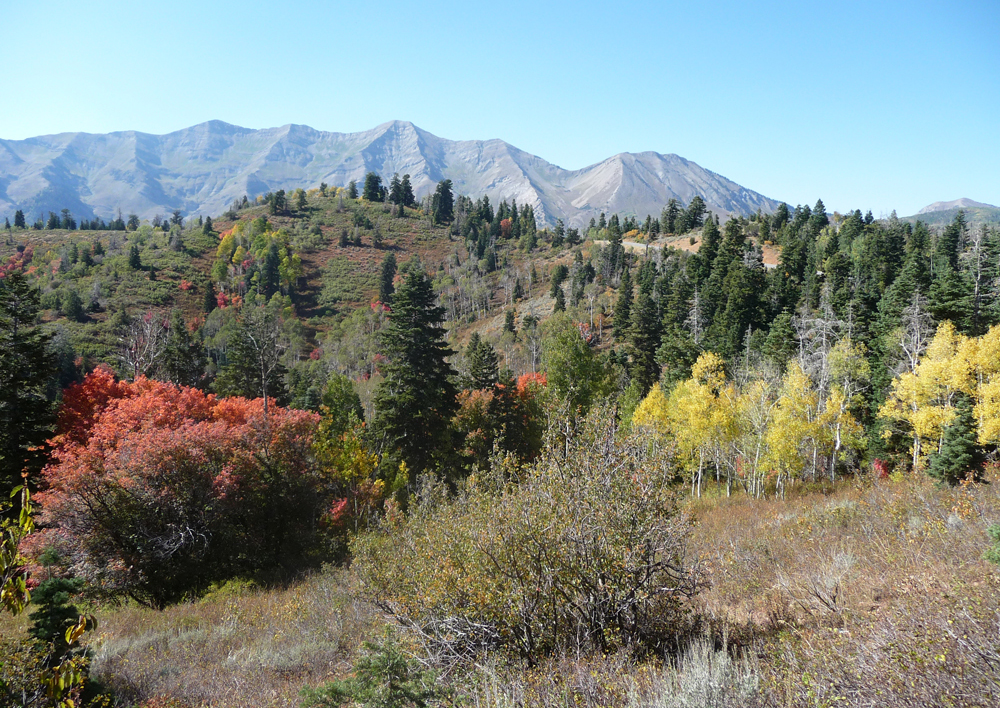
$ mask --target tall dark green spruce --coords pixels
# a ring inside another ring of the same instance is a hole
[[[618,341],[625,341],[629,329],[631,325],[631,315],[633,295],[633,288],[630,270],[627,266],[622,275],[614,312],[614,318],[615,336]]]
[[[657,351],[661,344],[662,332],[661,322],[656,302],[653,298],[655,275],[655,264],[648,260],[639,271],[639,294],[631,313],[631,324],[629,334],[631,345],[631,378],[638,384],[640,394],[644,396],[658,380],[660,376],[660,367],[656,360]]]
[[[205,366],[204,348],[198,338],[193,336],[185,324],[181,311],[175,308],[171,314],[169,333],[161,361],[161,367],[165,378],[174,383],[185,386],[196,386],[201,379]]]
[[[960,393],[955,408],[956,415],[944,429],[940,449],[930,457],[929,474],[940,481],[953,486],[965,479],[970,474],[977,479],[981,477],[981,468],[984,457],[976,439],[976,423],[969,397]]]
[[[33,482],[46,462],[45,442],[52,434],[54,419],[54,405],[45,394],[56,372],[55,361],[48,347],[51,336],[40,329],[36,322],[39,311],[39,295],[20,273],[12,273],[0,279],[0,490],[8,491],[21,482],[22,471],[27,473],[29,481]]]
[[[382,262],[380,273],[379,286],[379,300],[384,304],[391,304],[394,291],[394,280],[397,270],[397,261],[393,253],[387,253]]]
[[[383,471],[395,480],[399,463],[405,462],[412,483],[417,475],[433,469],[443,453],[450,448],[450,422],[458,407],[454,371],[446,359],[451,353],[445,340],[444,320],[445,310],[438,306],[430,279],[420,266],[409,268],[405,278],[393,296],[393,306],[386,326],[380,334],[380,350],[386,361],[380,366],[384,378],[374,395],[375,412],[372,429],[383,460]]]
[[[469,389],[479,390],[492,388],[499,381],[499,365],[497,353],[493,346],[479,337],[478,333],[473,333],[467,350]]]

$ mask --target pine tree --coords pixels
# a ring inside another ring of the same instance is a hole
[[[469,371],[468,379],[469,389],[479,390],[492,388],[499,380],[499,368],[497,352],[493,346],[479,337],[478,333],[473,333],[468,346],[467,356]]]
[[[142,270],[142,264],[137,244],[132,244],[129,250],[128,263],[129,268],[133,270]]]
[[[505,313],[505,318],[503,328],[503,332],[508,332],[516,336],[517,332],[517,325],[516,327],[517,317],[514,309],[508,309]],[[519,287],[520,281],[517,281],[516,288]]]
[[[950,320],[961,332],[968,332],[971,318],[971,293],[966,279],[947,262],[943,261],[935,274],[929,293],[929,309],[936,321]]]
[[[384,190],[380,176],[373,172],[367,172],[365,179],[363,193],[362,195],[364,199],[373,202],[379,202],[383,201],[384,194]]]
[[[413,207],[416,203],[415,198],[410,181],[410,174],[404,174],[401,182],[402,198],[402,204],[406,207]]]
[[[389,192],[388,197],[390,202],[397,205],[402,205],[403,199],[402,185],[398,173],[394,173],[390,181]]]
[[[217,296],[214,283],[210,281],[205,288],[205,294],[203,300],[203,310],[206,314],[211,312],[218,307]]]
[[[633,297],[633,288],[630,269],[626,267],[623,272],[618,292],[614,313],[614,326],[616,339],[621,342],[624,342],[627,336],[628,329],[631,324],[631,313]]]
[[[982,449],[978,446],[976,436],[976,422],[973,414],[972,403],[967,395],[960,393],[955,406],[955,418],[944,428],[940,449],[935,454],[931,455],[928,473],[934,478],[953,486],[965,479],[970,473],[977,479],[981,477],[981,466],[984,459]]]
[[[358,193],[357,184],[355,180],[351,180],[348,184],[347,191],[348,198],[353,199],[358,199]]]
[[[646,276],[640,271],[639,294],[631,313],[631,324],[629,335],[631,346],[631,364],[630,375],[639,388],[640,395],[645,396],[654,383],[659,380],[660,370],[656,358],[657,350],[661,347],[662,341],[661,325],[656,303],[653,298],[653,282],[651,276]],[[647,262],[642,270],[653,271],[653,262]]]
[[[68,648],[65,638],[66,630],[76,624],[81,614],[77,607],[71,604],[72,597],[82,591],[83,581],[77,578],[69,579],[56,577],[42,581],[32,593],[31,602],[36,608],[29,616],[31,623],[27,634],[42,643],[52,645],[52,658],[60,657]]]
[[[692,230],[701,226],[704,222],[704,216],[707,210],[706,204],[700,195],[696,195],[692,200],[687,209],[685,221],[688,230]]]
[[[562,286],[555,289],[555,293],[553,311],[557,313],[560,312],[564,312],[566,308],[565,297]]]
[[[699,283],[704,283],[710,277],[712,268],[714,264],[719,251],[721,236],[720,230],[715,224],[714,219],[709,219],[703,230],[701,243],[698,252],[699,257],[701,258],[699,270],[697,276]]]
[[[436,297],[429,277],[418,267],[411,267],[393,297],[393,307],[386,326],[379,335],[381,354],[386,358],[380,369],[384,377],[374,395],[375,413],[372,428],[386,463],[405,462],[411,483],[421,473],[431,470],[442,453],[449,449],[450,420],[458,407],[453,379],[455,372],[445,358],[452,353],[446,343],[443,325],[445,310],[436,305]],[[396,470],[389,469],[385,471],[395,478]]]
[[[451,221],[454,216],[454,206],[452,188],[452,181],[449,179],[439,181],[432,202],[432,210],[434,222],[438,224],[443,224]]]
[[[46,460],[45,442],[51,435],[54,422],[54,406],[46,395],[56,371],[53,357],[49,350],[50,335],[44,332],[36,324],[39,312],[39,292],[30,286],[23,275],[15,272],[0,278],[0,489],[9,490],[21,483],[21,472],[27,472],[29,481],[33,484]]]
[[[163,376],[165,380],[184,386],[196,386],[200,381],[205,365],[204,352],[200,342],[193,337],[186,326],[180,309],[174,309],[171,314],[169,332],[163,354],[160,361]]]
[[[379,283],[379,300],[384,304],[391,304],[394,291],[394,280],[397,270],[397,263],[394,254],[390,252],[386,254],[382,262]]]
[[[26,223],[24,214],[22,210],[18,209],[15,213],[14,222],[14,227],[23,229],[26,228]]]
[[[63,297],[60,309],[63,315],[71,321],[80,322],[84,321],[85,315],[82,299],[75,289],[70,289]]]

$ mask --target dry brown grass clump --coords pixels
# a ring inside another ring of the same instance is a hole
[[[1000,705],[1000,569],[981,558],[989,543],[985,529],[1000,519],[1000,485],[994,469],[989,484],[942,489],[924,477],[910,476],[782,501],[727,500],[701,506],[693,550],[703,560],[712,585],[700,598],[705,621],[728,630],[734,641],[758,650],[766,689],[773,702],[780,705],[912,706],[917,705],[974,706]]]
[[[297,706],[299,689],[338,677],[350,668],[350,660],[357,646],[374,631],[379,621],[368,607],[354,598],[350,579],[344,572],[319,573],[288,589],[267,591],[232,583],[198,601],[177,605],[161,611],[132,607],[100,612],[99,636],[90,643],[95,650],[93,675],[114,689],[120,705],[130,705],[147,701],[149,706]]]

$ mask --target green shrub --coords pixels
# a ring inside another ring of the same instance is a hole
[[[435,683],[436,677],[434,672],[426,670],[416,661],[406,657],[396,642],[389,640],[381,645],[365,642],[364,647],[368,653],[359,658],[354,665],[354,674],[351,678],[330,682],[316,689],[303,689],[301,708],[332,708],[346,704],[352,704],[370,708],[420,708],[439,704],[437,699],[444,696],[444,691]]]
[[[694,576],[684,566],[684,550],[690,527],[670,483],[674,473],[667,452],[636,435],[619,436],[611,413],[603,411],[587,421],[580,432],[566,440],[551,434],[540,461],[520,470],[508,459],[495,461],[491,472],[470,482],[458,496],[448,500],[439,486],[426,485],[407,519],[390,512],[387,524],[378,532],[359,537],[352,546],[356,568],[371,600],[406,625],[418,627],[436,651],[453,658],[484,648],[496,647],[514,652],[531,663],[544,653],[588,647],[604,650],[636,644],[659,646],[675,638],[686,614],[685,600],[695,592]]]

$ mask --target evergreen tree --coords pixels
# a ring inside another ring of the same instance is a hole
[[[210,235],[214,232],[212,220],[210,216],[206,217],[205,218],[202,229],[203,234]]]
[[[769,358],[780,370],[784,371],[787,364],[795,355],[798,347],[796,339],[796,333],[792,323],[792,316],[787,310],[780,313],[772,322],[763,346],[763,354]]]
[[[656,354],[662,343],[661,325],[656,303],[653,298],[653,285],[652,276],[643,277],[644,273],[640,270],[639,287],[639,294],[631,313],[631,326],[629,334],[631,345],[631,365],[630,374],[633,380],[638,386],[640,394],[644,396],[659,379],[660,370],[656,360]],[[652,271],[654,263],[647,261],[642,270]]]
[[[823,201],[818,199],[812,211],[810,219],[810,226],[815,233],[817,233],[829,224],[829,219]]]
[[[959,210],[953,220],[945,229],[940,236],[936,245],[936,268],[947,266],[956,271],[959,269],[959,255],[961,251],[961,247],[966,231],[965,211]]]
[[[137,244],[132,244],[129,250],[128,263],[129,268],[133,270],[142,270],[142,264]]]
[[[415,206],[416,202],[410,181],[410,174],[404,174],[401,182],[402,202],[403,206],[408,207]]]
[[[711,271],[719,251],[721,236],[720,230],[716,225],[714,219],[709,219],[703,230],[701,242],[698,253],[701,259],[700,266],[697,276],[699,283],[704,283],[711,276]]]
[[[394,291],[394,280],[397,270],[397,263],[394,254],[390,252],[386,254],[382,262],[379,283],[379,300],[385,304],[391,304]]]
[[[15,213],[14,222],[14,227],[23,229],[26,228],[26,223],[24,214],[22,210],[18,209]]]
[[[55,658],[64,654],[68,648],[65,638],[66,630],[76,624],[81,615],[77,607],[71,604],[72,597],[82,591],[83,581],[77,578],[71,579],[55,577],[43,581],[32,591],[31,602],[36,608],[29,616],[31,623],[27,634],[41,643],[52,645],[51,658]]]
[[[348,198],[353,199],[358,199],[358,192],[357,185],[356,181],[352,180],[348,183],[347,192]]]
[[[443,327],[445,310],[436,305],[436,297],[429,277],[418,267],[411,267],[393,297],[393,308],[388,317],[388,323],[379,335],[380,349],[386,361],[380,366],[384,378],[374,395],[375,415],[372,428],[380,443],[379,448],[387,464],[406,462],[410,483],[421,473],[433,469],[436,460],[450,447],[450,420],[457,409],[456,390],[453,380],[455,373],[446,359],[451,353],[446,343]],[[387,473],[395,480],[396,470],[386,469]]]
[[[67,319],[77,322],[82,322],[85,318],[85,313],[82,300],[76,289],[70,288],[63,297],[60,309],[62,313]]]
[[[631,324],[631,313],[633,297],[633,288],[630,269],[626,267],[623,272],[618,292],[614,313],[614,322],[615,336],[620,342],[624,342],[627,336],[628,329]]]
[[[564,292],[562,287],[557,287],[555,290],[553,312],[564,312],[566,308],[565,297]]]
[[[347,431],[355,421],[360,422],[364,420],[364,413],[359,396],[355,391],[349,377],[333,372],[327,382],[327,386],[322,396],[322,405],[328,409],[324,413],[324,419],[332,423],[330,432],[335,435],[340,435]]]
[[[182,386],[196,386],[201,379],[205,364],[204,352],[200,342],[192,335],[186,326],[180,309],[174,309],[171,314],[168,337],[160,363],[164,379]]]
[[[962,332],[967,333],[970,325],[971,305],[971,295],[967,282],[964,277],[945,260],[939,266],[930,288],[928,308],[937,321],[949,320]]]
[[[403,202],[402,187],[398,172],[394,173],[390,181],[388,197],[389,201],[394,204],[401,205]]]
[[[440,180],[437,186],[432,203],[432,211],[434,222],[440,224],[450,222],[454,216],[454,208],[452,188],[452,183],[450,179]]]
[[[692,230],[701,226],[704,222],[704,216],[707,210],[706,204],[700,195],[696,195],[692,200],[687,209],[685,221],[688,230]]]
[[[565,237],[565,228],[562,219],[557,219],[554,229],[551,244],[553,248],[558,248],[564,243]]]
[[[977,443],[976,432],[976,423],[973,413],[972,404],[968,396],[959,392],[955,407],[955,415],[951,422],[944,428],[940,448],[935,454],[931,455],[928,473],[934,478],[953,486],[965,479],[970,473],[978,480],[981,476],[981,468],[984,457],[982,450]]]
[[[473,333],[467,349],[467,356],[469,372],[468,377],[468,389],[479,390],[492,388],[499,380],[499,368],[497,352],[493,346],[480,338],[479,333]]]
[[[21,273],[14,272],[0,279],[0,489],[9,490],[21,483],[21,472],[27,472],[29,481],[34,483],[46,459],[45,442],[51,435],[54,422],[54,406],[47,396],[55,372],[55,360],[49,350],[50,335],[44,332],[36,324],[39,312],[39,295]]]
[[[261,266],[259,286],[259,290],[264,294],[265,298],[269,299],[279,290],[280,284],[280,271],[281,259],[279,249],[277,243],[272,242],[268,248]]]
[[[205,288],[205,294],[203,300],[203,310],[206,314],[211,312],[218,307],[217,298],[217,293],[215,289],[214,283],[210,281]]]
[[[505,313],[505,318],[503,328],[503,332],[508,332],[516,336],[517,332],[516,321],[517,323],[517,317],[514,309],[508,309]],[[520,281],[516,281],[516,290],[520,285]]]
[[[382,185],[382,181],[380,176],[373,172],[368,172],[365,177],[364,187],[362,196],[366,200],[373,202],[380,202],[384,200],[384,189]]]
[[[656,360],[662,367],[662,382],[668,386],[674,385],[690,377],[692,367],[700,353],[700,348],[686,329],[677,325],[670,325],[665,328],[662,336],[661,343],[656,355]]]
[[[226,354],[226,364],[217,377],[215,384],[218,393],[225,396],[242,396],[248,398],[263,398],[265,416],[269,407],[269,399],[273,399],[278,405],[286,405],[288,396],[286,381],[287,371],[282,361],[284,352],[287,347],[283,337],[280,318],[274,306],[258,306],[247,303],[242,308],[237,319],[236,329],[229,339]]]

